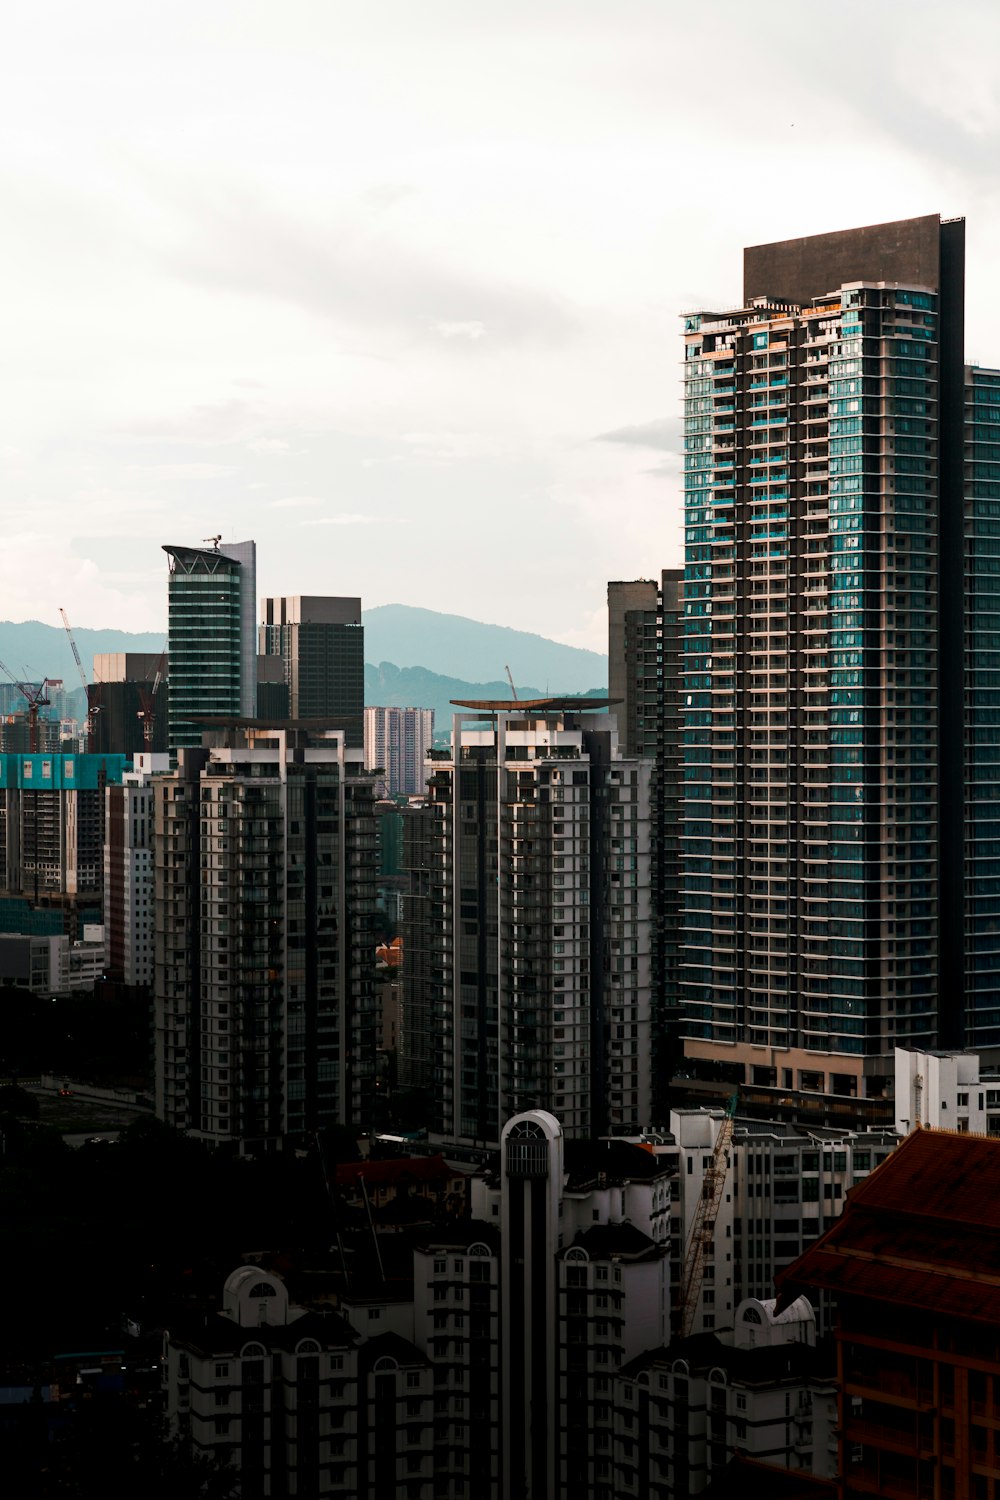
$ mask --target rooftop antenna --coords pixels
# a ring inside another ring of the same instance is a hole
[[[518,703],[519,701],[517,692],[509,665],[505,665],[505,670],[510,686],[514,703]]]

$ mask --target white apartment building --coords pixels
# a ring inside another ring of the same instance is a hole
[[[833,1479],[837,1468],[837,1397],[834,1364],[815,1349],[815,1319],[809,1301],[803,1297],[777,1317],[774,1300],[744,1299],[736,1308],[735,1327],[724,1339],[706,1333],[642,1355],[620,1370],[614,1381],[614,1454],[609,1468],[615,1496],[649,1500],[684,1500],[701,1493],[737,1453],[780,1467]]]
[[[105,791],[104,880],[104,912],[108,943],[108,966],[110,976],[129,986],[151,986],[153,978],[154,950],[154,883],[153,879],[154,801],[154,778],[169,771],[169,755],[144,753],[134,757],[134,770],[124,772],[121,785],[109,785]]]
[[[225,1282],[222,1308],[208,1319],[198,1316],[165,1332],[163,1366],[167,1418],[171,1435],[187,1441],[195,1454],[208,1455],[238,1471],[241,1497],[299,1496],[366,1500],[389,1495],[406,1500],[438,1500],[433,1478],[434,1407],[432,1369],[410,1341],[388,1331],[364,1340],[340,1314],[312,1312],[291,1303],[284,1282],[272,1272],[248,1265],[238,1268]]]
[[[902,1049],[895,1048],[895,1112],[897,1133],[903,1135],[916,1128],[949,1129],[977,1134],[1000,1134],[1000,1080],[994,1079],[991,1087],[981,1079],[980,1057],[973,1053]]]
[[[434,711],[426,708],[366,706],[364,710],[364,747],[366,768],[381,772],[375,783],[379,797],[412,796],[422,794],[425,788],[425,763],[434,741]]]
[[[886,1158],[899,1141],[895,1131],[847,1131],[737,1118],[726,1158],[725,1179],[711,1246],[704,1262],[704,1277],[691,1331],[697,1332],[731,1329],[737,1305],[746,1297],[767,1298],[772,1293],[774,1271],[792,1262],[841,1213],[848,1190]],[[660,1160],[671,1163],[673,1212],[670,1227],[674,1285],[679,1286],[694,1219],[725,1113],[718,1107],[671,1111],[669,1143],[662,1139],[652,1146]],[[816,1310],[822,1326],[827,1315],[826,1299],[819,1299]]]

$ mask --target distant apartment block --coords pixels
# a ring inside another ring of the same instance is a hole
[[[366,706],[364,710],[365,763],[368,769],[382,772],[377,781],[380,796],[420,795],[425,791],[425,759],[433,745],[434,729],[434,712],[430,709]]]

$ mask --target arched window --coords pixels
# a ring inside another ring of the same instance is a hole
[[[399,1367],[397,1362],[392,1358],[388,1356],[383,1356],[376,1361],[373,1367],[374,1371],[382,1371],[397,1370]]]
[[[250,1358],[259,1358],[265,1356],[265,1351],[264,1347],[257,1343],[249,1343],[242,1348],[241,1353],[241,1357],[245,1359]]]
[[[746,1323],[756,1324],[761,1325],[763,1320],[758,1310],[753,1307],[749,1307],[744,1311],[743,1321]]]
[[[548,1173],[548,1146],[544,1130],[535,1122],[521,1120],[514,1124],[506,1136],[506,1169],[508,1176],[523,1177],[546,1177]]]
[[[262,1281],[255,1284],[250,1289],[247,1295],[252,1298],[269,1298],[277,1295],[275,1287],[269,1283]]]
[[[319,1343],[315,1339],[308,1338],[300,1341],[296,1347],[296,1353],[301,1354],[317,1354],[321,1352]]]

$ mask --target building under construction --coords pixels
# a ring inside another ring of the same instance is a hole
[[[63,931],[76,938],[81,922],[101,920],[104,856],[105,786],[120,783],[129,763],[125,755],[41,754],[0,754],[0,850],[3,860],[0,894],[0,931]]]
[[[98,653],[94,658],[94,680],[87,689],[92,731],[92,743],[89,747],[94,753],[132,755],[150,751],[164,754],[168,748],[166,684],[168,674],[166,653]]]

